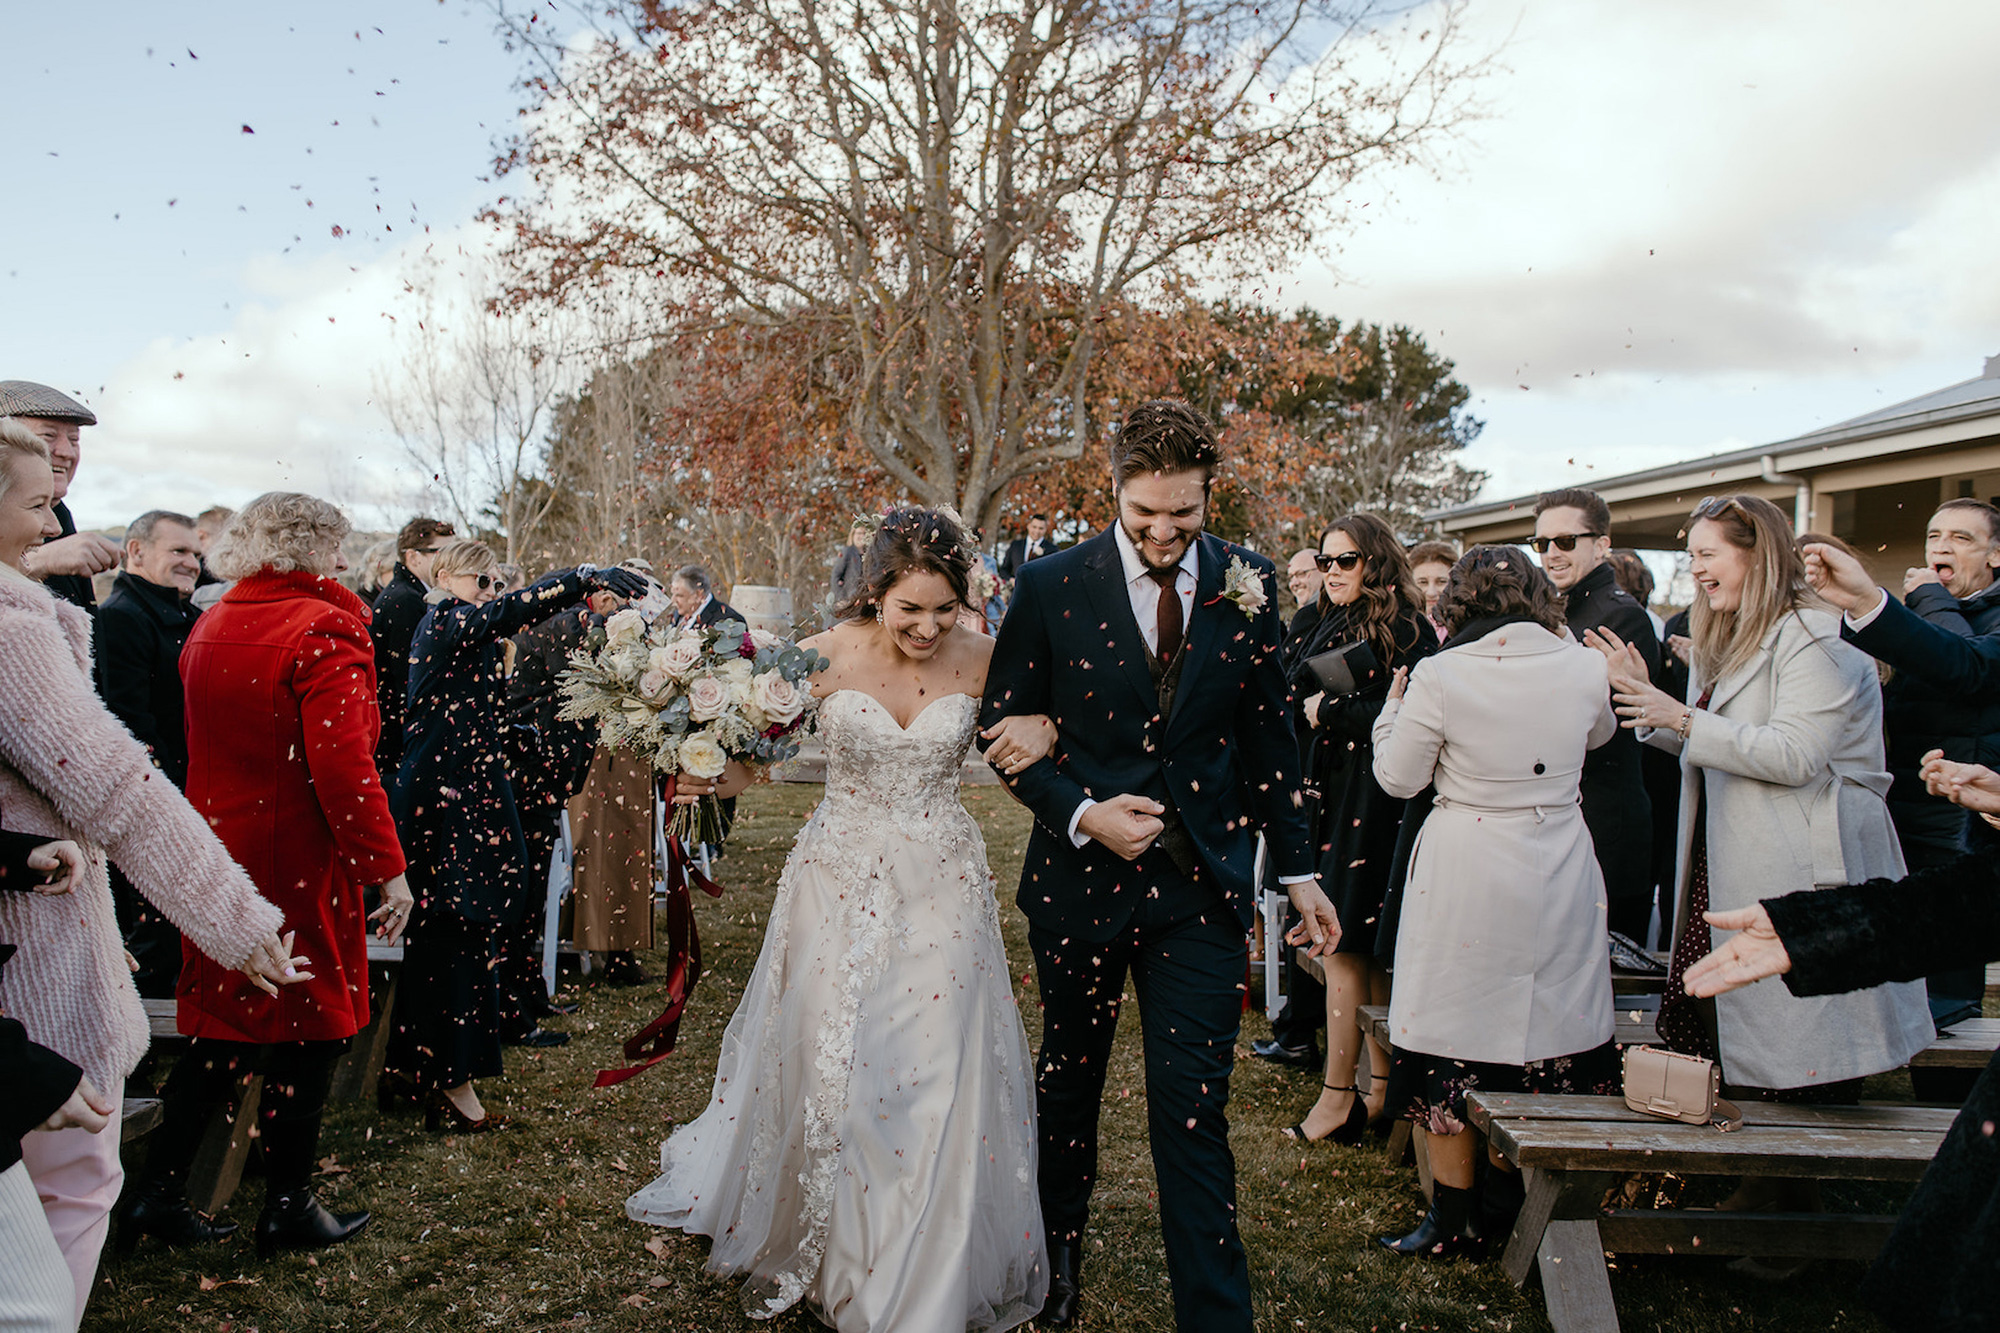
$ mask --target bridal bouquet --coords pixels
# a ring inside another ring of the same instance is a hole
[[[809,696],[806,678],[828,664],[824,657],[780,637],[730,619],[713,626],[670,626],[663,617],[649,626],[639,610],[619,610],[589,636],[562,678],[562,718],[597,722],[601,744],[641,755],[660,773],[706,779],[718,778],[732,759],[760,772],[797,754]],[[712,797],[696,806],[675,806],[673,833],[692,842],[714,810]]]

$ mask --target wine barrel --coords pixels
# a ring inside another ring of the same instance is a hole
[[[793,621],[792,594],[789,588],[765,585],[738,584],[733,587],[728,598],[729,604],[743,615],[749,627],[780,635],[790,635]]]

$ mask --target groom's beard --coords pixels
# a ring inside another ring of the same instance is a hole
[[[1169,556],[1162,558],[1157,547],[1146,538],[1145,529],[1132,527],[1121,520],[1120,525],[1144,565],[1149,569],[1164,570],[1179,564],[1192,544],[1201,534],[1202,527],[1182,531]]]

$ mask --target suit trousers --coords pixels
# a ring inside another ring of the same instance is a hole
[[[73,1284],[76,1319],[79,1323],[93,1286],[113,1207],[123,1186],[124,1174],[119,1155],[123,1095],[120,1087],[99,1090],[113,1103],[109,1126],[95,1134],[81,1128],[28,1133],[21,1140],[22,1157],[41,1202],[49,1229],[68,1267]]]
[[[1228,1083],[1240,1028],[1247,962],[1247,944],[1239,918],[1212,888],[1178,872],[1157,848],[1133,863],[1134,878],[1153,887],[1122,931],[1108,942],[1089,943],[1032,925],[1028,936],[1036,959],[1045,1026],[1037,1065],[1041,1203],[1052,1242],[1078,1242],[1084,1230],[1098,1166],[1098,1126],[1110,1055],[1127,975],[1133,982],[1141,1013],[1150,1145],[1157,1178],[1163,1237],[1180,1333],[1250,1333],[1252,1319],[1247,1263],[1236,1223],[1234,1163],[1227,1136]]]

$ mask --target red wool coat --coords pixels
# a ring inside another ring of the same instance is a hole
[[[373,758],[380,727],[368,607],[333,579],[307,574],[266,572],[238,581],[198,623],[181,657],[189,751],[188,796],[266,897],[285,911],[284,931],[295,931],[294,952],[309,957],[314,978],[267,997],[238,972],[227,972],[189,948],[178,988],[178,1028],[186,1035],[257,1043],[341,1039],[355,1034],[368,1020],[367,926],[361,892],[404,872],[405,862]]]

